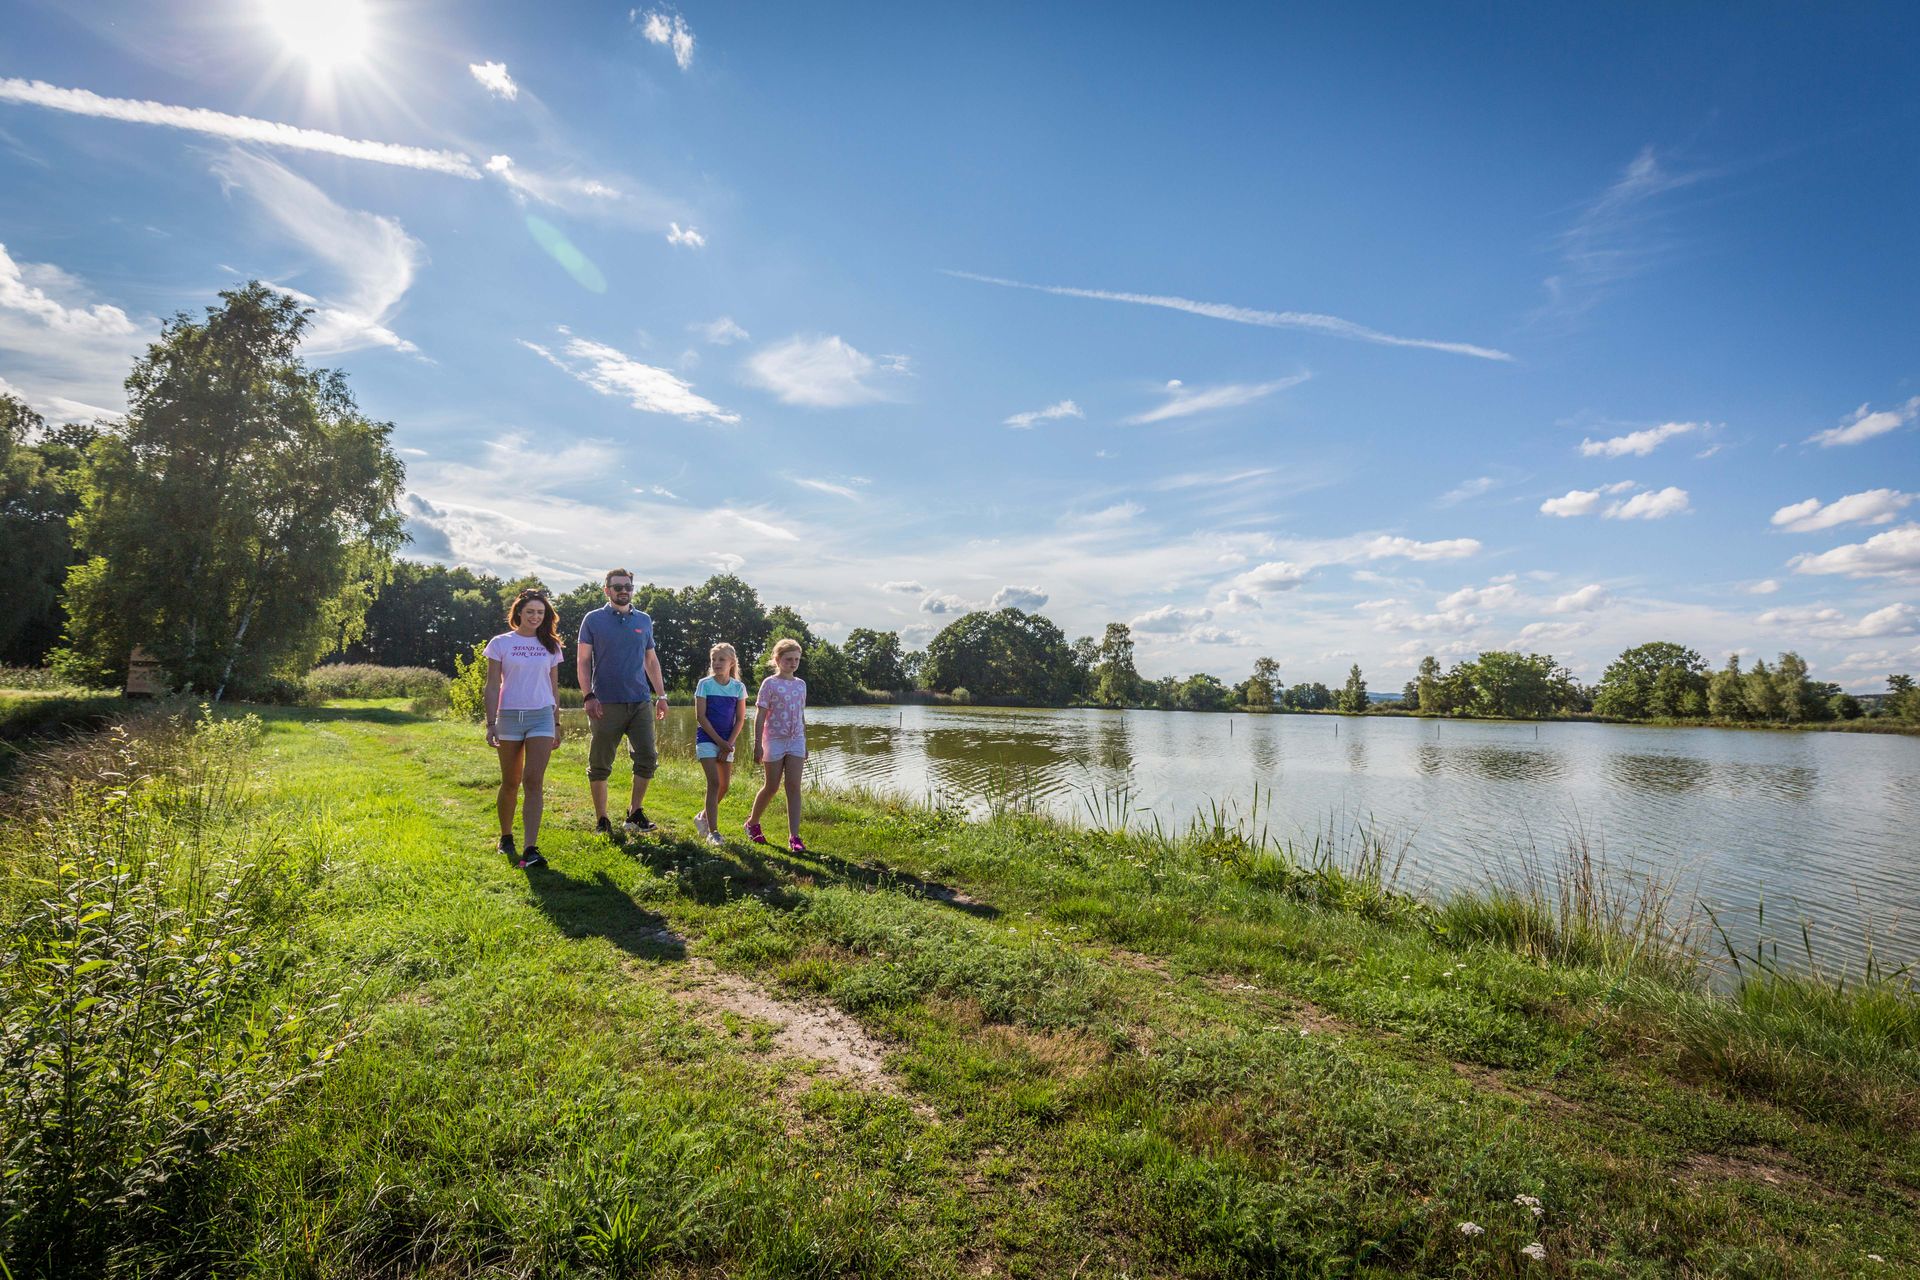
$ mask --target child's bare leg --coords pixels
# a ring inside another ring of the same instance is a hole
[[[783,759],[785,789],[790,837],[798,837],[800,831],[801,811],[801,788],[804,771],[804,757],[788,756]]]
[[[719,788],[717,800],[724,800],[730,790],[733,765],[729,762],[716,760]]]
[[[700,762],[706,779],[705,800],[703,814],[709,831],[717,830],[717,809],[719,800],[724,790],[724,784],[721,779],[721,771],[724,767],[717,760],[703,758]]]
[[[753,802],[749,820],[750,824],[758,825],[761,821],[764,811],[779,789],[783,773],[783,760],[774,760],[765,762],[765,779]]]

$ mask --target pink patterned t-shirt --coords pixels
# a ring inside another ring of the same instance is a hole
[[[804,734],[804,710],[806,699],[806,683],[802,678],[773,675],[762,680],[756,695],[756,705],[765,724],[764,735],[771,739],[792,739]]]

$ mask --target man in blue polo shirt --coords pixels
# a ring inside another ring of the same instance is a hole
[[[608,812],[608,780],[622,736],[628,741],[633,773],[631,800],[623,826],[632,833],[655,830],[643,809],[645,793],[658,765],[654,720],[666,717],[668,706],[650,616],[632,607],[633,575],[623,568],[607,572],[603,588],[608,604],[587,613],[581,621],[577,646],[577,674],[591,728],[588,774],[598,833],[612,835]]]

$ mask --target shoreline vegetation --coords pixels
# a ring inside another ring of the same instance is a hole
[[[548,871],[517,872],[491,852],[492,762],[463,721],[422,710],[408,691],[312,706],[158,707],[20,762],[0,820],[0,1113],[0,1256],[11,1275],[987,1276],[1873,1276],[1920,1268],[1920,999],[1911,967],[1792,973],[1765,947],[1732,956],[1669,884],[1621,877],[1579,845],[1540,853],[1473,892],[1426,900],[1397,885],[1398,853],[1361,828],[1293,847],[1271,843],[1248,811],[1220,807],[1181,831],[1125,829],[1124,801],[1065,824],[1006,807],[983,819],[852,790],[808,796],[811,854],[692,839],[701,781],[690,760],[665,760],[649,797],[666,830],[617,844],[592,836],[577,741],[562,745],[549,791]]]

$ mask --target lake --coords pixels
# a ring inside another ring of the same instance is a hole
[[[1011,795],[1061,818],[1110,825],[1119,815],[1136,824],[1180,828],[1218,803],[1246,818],[1258,793],[1256,829],[1306,845],[1330,830],[1343,839],[1364,823],[1407,849],[1402,884],[1435,892],[1478,884],[1532,847],[1553,856],[1581,837],[1612,866],[1674,879],[1714,908],[1744,951],[1758,934],[1778,939],[1782,963],[1796,960],[1805,918],[1823,964],[1861,964],[1870,927],[1877,959],[1897,967],[1920,954],[1920,738],[1892,735],[1667,728],[1579,723],[1482,723],[1411,718],[876,706],[809,710],[810,779],[959,804],[978,815]],[[691,754],[691,713],[675,712],[662,747]]]

